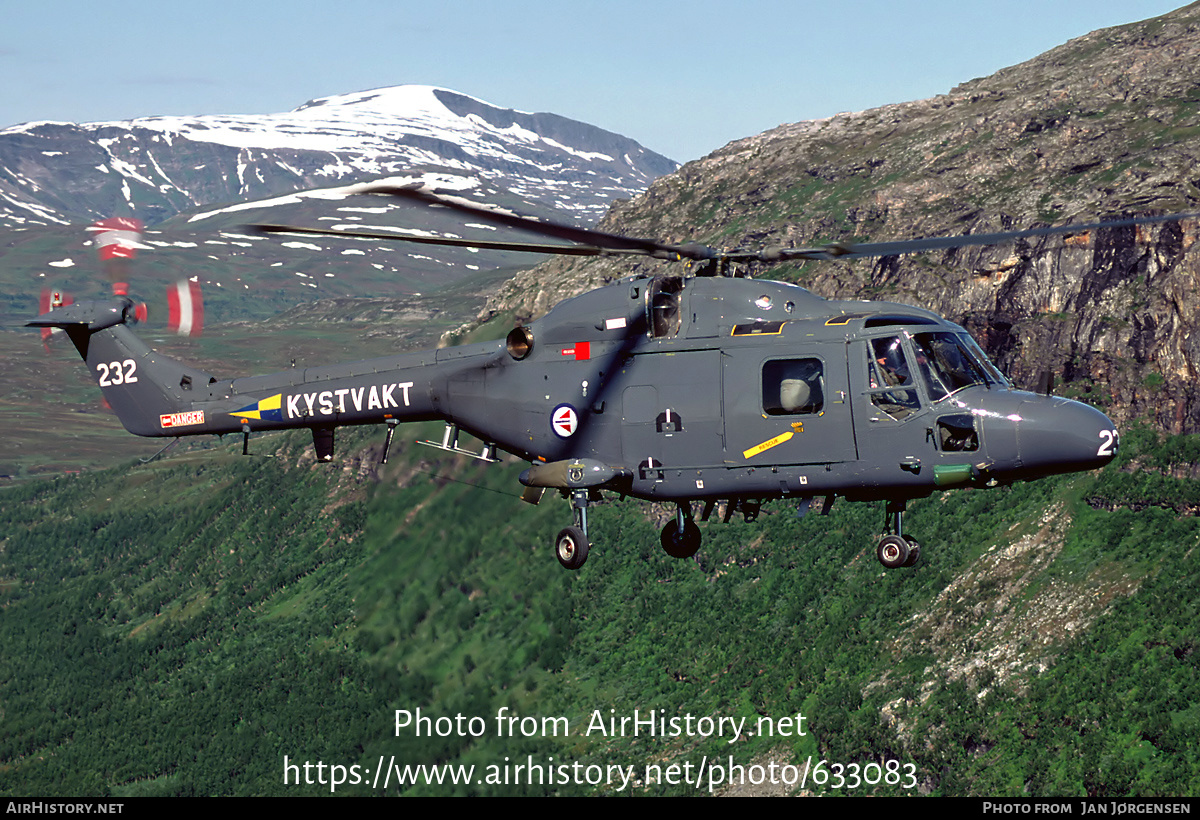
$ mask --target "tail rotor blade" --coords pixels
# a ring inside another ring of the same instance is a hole
[[[178,335],[196,337],[202,335],[204,311],[201,290],[198,282],[183,279],[168,287],[167,293],[169,316],[169,330]]]
[[[131,261],[136,258],[137,250],[142,247],[140,242],[143,225],[140,220],[126,217],[112,217],[95,223],[87,229],[93,233],[98,254],[114,294],[120,296],[128,295],[129,270]]]

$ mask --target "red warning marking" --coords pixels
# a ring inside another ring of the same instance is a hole
[[[562,357],[571,357],[577,360],[590,360],[590,342],[578,342],[572,347],[560,349]]]

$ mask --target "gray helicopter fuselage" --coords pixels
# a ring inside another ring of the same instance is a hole
[[[441,420],[534,464],[526,483],[560,489],[596,488],[657,500],[840,496],[855,499],[909,499],[952,486],[990,485],[1101,466],[1115,455],[1118,434],[1103,413],[1077,402],[1012,389],[962,328],[926,310],[892,303],[824,300],[795,285],[755,279],[630,278],[565,301],[513,338],[315,368],[295,368],[263,376],[222,380],[153,352],[127,329],[114,303],[81,303],[46,314],[35,323],[65,327],[127,430],[143,436],[170,436]],[[543,465],[576,464],[573,472]]]
[[[624,492],[641,498],[667,500],[749,497],[840,495],[854,499],[915,498],[951,486],[988,485],[1101,466],[1115,455],[1116,429],[1103,414],[1081,403],[1012,389],[961,327],[919,308],[879,302],[827,301],[793,285],[755,280],[692,279],[667,302],[651,280],[634,279],[569,300],[530,327],[533,351],[519,362],[510,358],[468,383],[460,379],[450,387],[452,414],[462,425],[532,461],[589,460],[626,470]],[[875,352],[892,345],[913,374],[907,383],[887,384],[879,375]],[[516,449],[499,436],[519,418],[523,437]],[[788,383],[797,384],[805,395],[781,402],[778,393]],[[659,322],[652,313],[662,306],[672,319]],[[927,359],[968,358],[934,367]],[[952,365],[966,366],[968,374],[953,373]]]

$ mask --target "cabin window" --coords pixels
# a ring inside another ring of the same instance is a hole
[[[820,360],[812,358],[767,361],[763,366],[762,379],[762,404],[764,412],[770,415],[787,415],[814,414],[822,411],[824,390],[823,379],[823,366]]]

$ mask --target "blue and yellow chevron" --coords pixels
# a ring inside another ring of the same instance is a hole
[[[245,419],[283,421],[282,408],[282,394],[277,394],[260,400],[255,403],[229,413],[229,415],[235,416]]]

